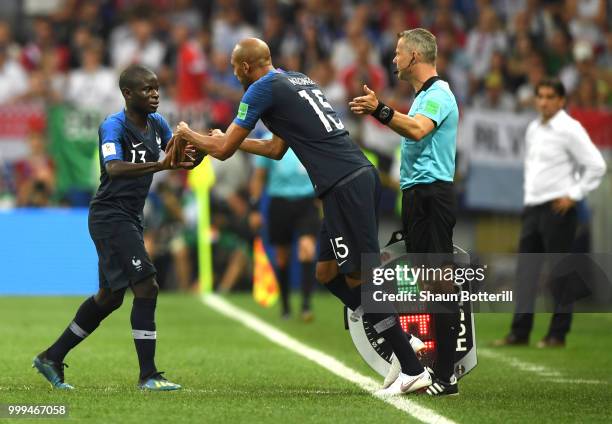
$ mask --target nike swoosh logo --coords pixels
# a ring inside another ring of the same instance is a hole
[[[137,144],[132,143],[132,147],[134,147],[134,148],[139,146],[143,144],[143,142],[141,142]]]
[[[338,263],[338,266],[342,266],[346,261],[347,263],[347,260],[345,260],[343,261]]]
[[[400,391],[404,392],[404,393],[408,391],[418,380],[418,376],[417,378],[415,378],[407,384],[402,383],[400,386]]]

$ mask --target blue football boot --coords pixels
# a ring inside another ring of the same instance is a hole
[[[143,390],[156,391],[169,391],[178,390],[182,388],[179,384],[173,383],[169,381],[163,376],[163,372],[156,372],[151,376],[141,380],[138,385],[139,388]]]
[[[39,373],[43,375],[47,381],[49,381],[53,388],[65,390],[71,390],[75,388],[69,384],[64,382],[64,367],[68,367],[68,365],[63,363],[53,361],[47,358],[46,357],[46,352],[42,352],[34,358],[32,367],[37,369]]]

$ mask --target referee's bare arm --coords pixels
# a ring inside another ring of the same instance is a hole
[[[391,129],[400,135],[415,141],[419,141],[430,133],[435,127],[434,122],[429,118],[421,114],[417,114],[413,117],[394,111],[392,118],[387,124]],[[379,107],[379,102],[375,93],[364,84],[364,91],[366,95],[354,98],[349,104],[351,111],[358,115],[372,114]]]

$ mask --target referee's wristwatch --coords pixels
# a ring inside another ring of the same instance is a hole
[[[383,124],[386,125],[390,122],[393,116],[395,111],[390,107],[383,103],[384,102],[379,101],[378,106],[371,115]]]

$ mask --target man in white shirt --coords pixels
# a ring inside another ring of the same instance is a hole
[[[84,47],[81,57],[82,66],[70,72],[67,85],[65,92],[65,100],[78,108],[93,109],[101,109],[104,114],[109,114],[114,110],[121,109],[123,101],[120,92],[116,91],[117,77],[115,73],[112,69],[102,65],[104,50],[103,41],[95,39]]]
[[[10,58],[7,49],[9,48],[4,45],[0,45],[0,104],[7,104],[24,94],[28,91],[28,79],[27,75],[19,63]]]
[[[540,116],[528,126],[526,134],[526,147],[524,193],[524,208],[519,248],[519,253],[565,253],[570,251],[575,237],[577,222],[576,202],[582,200],[586,194],[597,187],[606,171],[606,165],[601,155],[580,123],[567,114],[563,109],[565,102],[565,89],[560,81],[544,79],[535,86],[536,104]],[[529,255],[523,255],[519,260],[515,293],[517,301],[516,310],[509,335],[495,342],[496,346],[509,345],[527,345],[533,324],[533,315],[539,272],[540,261],[526,260]],[[538,347],[560,347],[565,345],[565,336],[570,330],[572,305],[562,304],[564,286],[573,282],[565,279],[555,279],[552,283],[552,292],[555,303],[555,309],[547,335],[538,343]]]

